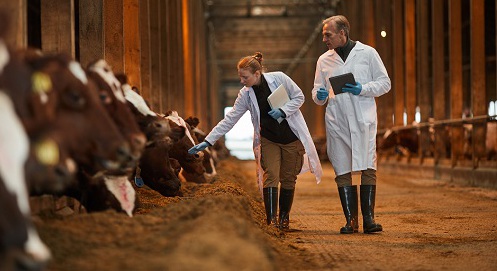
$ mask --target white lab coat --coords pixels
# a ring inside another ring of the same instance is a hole
[[[340,56],[334,50],[330,50],[321,55],[317,62],[314,85],[312,92],[312,98],[316,104],[323,105],[328,101],[325,118],[327,141],[327,153],[337,176],[350,172],[364,170],[368,168],[376,169],[376,148],[377,116],[375,98],[387,93],[391,87],[391,83],[384,65],[379,55],[375,49],[362,43],[357,42],[344,63]],[[349,72],[353,74],[356,81],[362,84],[362,91],[358,96],[350,93],[346,93],[335,96],[329,81],[329,77],[340,75]],[[326,100],[319,101],[316,96],[317,90],[322,87],[331,92]]]
[[[291,100],[284,105],[281,109],[285,112],[287,120],[291,129],[302,143],[305,149],[304,164],[300,174],[310,170],[315,176],[317,183],[321,181],[322,170],[315,146],[303,116],[299,109],[304,102],[305,98],[300,88],[294,83],[292,79],[282,72],[272,72],[268,73],[262,73],[272,93],[278,86],[282,84],[285,86]],[[254,136],[253,147],[257,169],[257,175],[259,188],[262,194],[263,172],[260,161],[260,149],[261,145],[260,136],[260,114],[256,96],[252,87],[243,87],[239,92],[238,96],[231,111],[228,112],[224,119],[219,122],[206,137],[205,140],[211,144],[213,144],[221,137],[230,131],[247,110],[250,112],[252,121],[254,128]]]

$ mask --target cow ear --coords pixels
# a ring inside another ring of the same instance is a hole
[[[185,127],[181,126],[171,126],[171,132],[169,135],[169,137],[175,141],[175,142],[178,141],[185,136]]]

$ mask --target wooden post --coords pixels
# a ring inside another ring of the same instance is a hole
[[[79,60],[82,66],[85,67],[91,62],[100,59],[104,59],[105,54],[103,36],[104,38],[103,19],[103,0],[79,0]]]
[[[417,50],[419,53],[417,71],[417,77],[418,85],[417,89],[418,105],[420,109],[421,122],[427,122],[432,116],[432,92],[430,78],[430,60],[428,56],[430,38],[429,17],[429,8],[430,6],[428,0],[417,0],[416,5],[417,25],[416,29],[417,37]],[[429,156],[430,148],[430,140],[429,127],[425,127],[418,129],[420,130],[419,139],[419,148],[418,153],[421,164],[423,161],[425,156]]]
[[[415,114],[417,102],[416,93],[416,28],[415,13],[416,11],[415,0],[405,0],[405,4],[404,8],[405,12],[405,33],[405,71],[406,93],[406,101],[407,123],[409,126],[415,119]]]
[[[447,118],[446,110],[445,79],[445,70],[444,63],[445,55],[444,22],[444,17],[445,13],[444,6],[444,0],[432,0],[432,44],[438,46],[432,46],[432,67],[433,73],[432,90],[434,99],[433,106],[433,114],[435,120],[442,120]],[[435,164],[438,164],[440,158],[445,158],[447,154],[446,151],[445,142],[450,139],[445,137],[446,133],[446,126],[437,126],[435,129],[435,150],[434,154]]]
[[[450,93],[451,109],[450,118],[457,119],[462,117],[463,100],[462,81],[463,74],[462,71],[462,45],[461,22],[461,0],[450,0],[448,6],[449,4],[449,51]],[[464,134],[462,125],[454,125],[451,130],[451,149],[452,153],[451,157],[452,161],[452,166],[455,167],[459,158],[463,155]]]
[[[193,88],[194,73],[193,70],[193,42],[191,30],[191,24],[190,19],[191,11],[190,0],[182,0],[182,27],[183,33],[182,37],[183,43],[183,60],[184,64],[183,68],[184,72],[184,110],[185,116],[194,115],[193,99],[195,95]]]
[[[139,24],[140,20],[140,4],[139,0],[125,0],[123,8],[124,40],[124,71],[128,78],[128,82],[131,86],[135,86],[139,89],[141,88],[140,57],[140,29]]]
[[[470,10],[471,14],[470,18],[471,22],[471,47],[470,51],[471,57],[471,90],[473,114],[476,116],[485,115],[487,114],[487,107],[485,81],[485,23],[484,0],[472,0],[470,3]],[[473,123],[472,137],[473,151],[473,167],[477,169],[479,160],[486,155],[485,137],[486,135],[486,122]]]
[[[140,55],[141,59],[140,62],[141,84],[140,93],[145,100],[150,100],[151,96],[151,88],[152,90],[151,80],[152,76],[151,75],[151,59],[156,56],[151,54],[151,50],[152,44],[151,45],[150,24],[150,0],[142,0],[139,7],[140,11],[140,24],[139,29],[140,37]]]
[[[27,32],[27,0],[1,0],[2,9],[3,9],[7,16],[10,16],[10,23],[8,32],[6,34],[6,43],[16,48],[24,48],[28,45]]]
[[[161,49],[161,31],[160,16],[162,7],[159,3],[159,0],[149,0],[150,10],[150,52],[151,56],[150,61],[151,91],[150,92],[150,104],[153,110],[157,112],[161,112],[161,88],[162,90],[161,81],[161,59],[163,53]]]
[[[104,26],[104,55],[106,60],[112,68],[115,73],[124,72],[124,29],[123,6],[122,0],[104,0],[103,10]]]
[[[393,27],[393,65],[395,68],[393,72],[392,89],[395,96],[395,109],[394,120],[395,126],[403,126],[403,116],[405,109],[405,100],[404,77],[404,40],[403,15],[404,11],[403,6],[403,1],[399,1],[393,0],[393,22],[392,20]]]
[[[41,14],[41,26],[42,50],[47,53],[64,53],[69,55],[75,57],[74,8],[73,1],[61,0],[41,0],[40,4]]]
[[[377,21],[376,25],[375,34],[378,38],[377,43],[377,50],[391,78],[393,74],[392,63],[392,42],[393,38],[391,22],[392,22],[392,4],[391,0],[378,0],[375,4],[375,17]],[[394,111],[394,97],[393,90],[387,94],[382,96],[377,99],[378,105],[378,129],[385,129],[390,127],[393,125],[392,118]],[[386,31],[387,36],[383,37],[379,36],[382,31]]]

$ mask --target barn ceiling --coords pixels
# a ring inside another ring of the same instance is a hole
[[[307,44],[315,39],[316,35],[320,35],[321,31],[320,23],[325,18],[335,14],[334,10],[340,0],[209,0],[205,0],[206,11],[211,43],[216,64],[219,70],[222,83],[234,83],[239,81],[236,69],[236,64],[241,57],[252,54],[257,51],[263,52],[264,64],[270,71],[280,70],[288,73],[300,62],[309,61],[302,57],[308,46]]]

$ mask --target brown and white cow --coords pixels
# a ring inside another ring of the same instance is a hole
[[[179,180],[176,168],[173,168],[175,161],[169,158],[169,153],[172,147],[179,139],[184,137],[185,129],[178,126],[172,127],[167,120],[159,116],[149,108],[144,99],[138,93],[134,92],[128,84],[124,84],[123,89],[125,96],[129,103],[142,130],[147,136],[147,143],[139,164],[139,173],[145,184],[165,196],[181,196],[181,181]]]
[[[40,238],[30,219],[30,212],[29,199],[24,171],[24,164],[27,158],[29,150],[29,139],[19,119],[16,114],[12,103],[9,96],[5,94],[0,84],[0,122],[4,128],[0,129],[0,249],[0,266],[3,270],[14,269],[20,269],[26,265],[36,264],[41,266],[49,260],[51,256],[49,250]],[[0,55],[2,54],[2,48],[0,48]],[[0,39],[0,47],[2,42]]]
[[[200,152],[196,154],[189,154],[188,150],[196,144],[198,144],[198,140],[193,133],[192,129],[189,124],[185,122],[183,118],[180,117],[176,111],[167,111],[164,117],[169,120],[171,127],[185,127],[185,135],[179,141],[175,143],[173,147],[170,151],[170,157],[177,159],[182,168],[180,175],[184,180],[189,182],[204,183],[208,181],[205,168],[203,165],[204,153]]]
[[[215,158],[217,157],[216,152],[217,152],[213,145],[202,151],[204,155],[203,161],[203,165],[206,171],[206,177],[211,178],[217,175],[216,166],[217,161]],[[186,119],[185,118],[185,122],[189,124],[192,129],[192,132],[195,136],[199,142],[205,141],[206,133],[202,130],[197,126],[200,124],[200,120],[196,117],[190,117]]]

